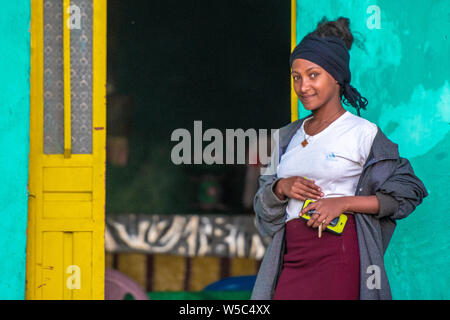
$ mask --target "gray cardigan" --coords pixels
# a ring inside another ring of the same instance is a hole
[[[399,156],[398,145],[390,141],[379,128],[377,132],[357,186],[355,195],[376,195],[380,204],[379,214],[355,214],[355,218],[360,255],[360,300],[369,300],[392,299],[391,292],[384,264],[383,258],[396,226],[396,220],[407,217],[422,201],[428,194],[425,187],[415,174],[408,160]],[[273,186],[279,178],[275,175],[261,175],[259,179],[259,188],[254,198],[255,222],[257,228],[261,235],[271,237],[254,286],[251,299],[258,300],[267,300],[272,299],[276,284],[282,268],[285,245],[285,211],[288,200],[281,200],[273,193]],[[285,151],[292,137],[307,117],[305,117],[289,124],[279,129],[279,160]],[[379,282],[374,281],[378,274]]]

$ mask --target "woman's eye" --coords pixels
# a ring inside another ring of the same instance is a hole
[[[312,78],[316,78],[319,74],[315,72],[310,75]]]
[[[299,80],[300,77],[298,76],[293,76],[293,80],[295,81]]]

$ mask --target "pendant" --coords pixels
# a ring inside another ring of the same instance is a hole
[[[305,138],[301,143],[303,147],[307,147],[305,146],[309,143],[308,142]]]

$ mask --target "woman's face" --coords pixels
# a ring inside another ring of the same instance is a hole
[[[336,98],[339,99],[340,93],[339,94],[340,86],[332,76],[320,66],[310,61],[303,59],[297,59],[293,61],[292,70],[293,83],[294,89],[305,109],[310,110],[315,110],[326,104],[331,100]]]

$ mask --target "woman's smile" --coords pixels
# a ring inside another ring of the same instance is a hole
[[[304,102],[308,102],[315,98],[316,96],[316,94],[312,95],[307,95],[301,96],[301,101]]]

